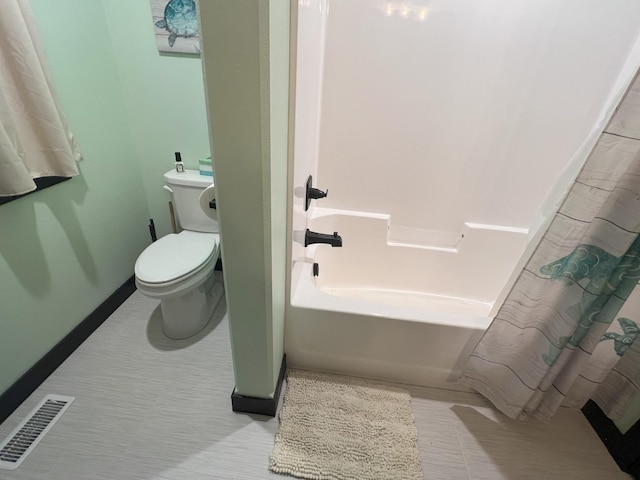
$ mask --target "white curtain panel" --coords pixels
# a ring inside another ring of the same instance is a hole
[[[635,341],[640,331],[640,289],[635,288],[640,278],[640,82],[637,77],[593,151],[547,231],[494,320],[470,357],[459,382],[482,393],[510,418],[534,417],[548,421],[562,404],[580,408],[591,396],[611,418],[618,418],[638,390],[640,383],[640,340]]]
[[[48,176],[62,176],[66,177],[78,175],[77,162],[81,160],[81,155],[57,102],[29,3],[25,0],[0,0],[0,197],[28,193],[36,188],[33,178]]]

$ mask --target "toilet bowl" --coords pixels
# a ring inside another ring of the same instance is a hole
[[[152,298],[160,299],[163,322],[163,330],[166,336],[175,339],[187,338],[198,333],[207,325],[223,295],[224,291],[222,284],[216,282],[214,273],[216,263],[220,256],[220,240],[216,214],[203,210],[213,198],[211,178],[204,178],[197,172],[188,170],[183,173],[171,171],[165,174],[166,189],[171,192],[178,218],[184,230],[164,236],[147,247],[138,258],[135,265],[135,283],[141,293]]]
[[[170,234],[153,243],[140,255],[135,265],[136,286],[144,295],[161,300],[164,334],[171,338],[180,339],[194,335],[204,328],[213,314],[222,296],[223,290],[222,285],[214,282],[214,272],[216,263],[219,257],[219,238],[218,234],[183,231],[178,234]]]

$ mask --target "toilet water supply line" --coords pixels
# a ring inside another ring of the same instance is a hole
[[[174,233],[178,233],[177,228],[176,220],[172,201],[168,201],[170,217],[172,228],[172,232]]]
[[[178,233],[176,220],[175,213],[172,201],[169,201],[169,210],[172,227],[173,233]],[[164,185],[163,187],[170,195],[172,199],[173,197],[173,191],[168,185]]]
[[[149,225],[148,225],[150,233],[152,240],[152,242],[155,242],[157,239],[157,237],[154,223],[153,219],[149,219]]]

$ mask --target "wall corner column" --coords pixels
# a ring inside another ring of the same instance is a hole
[[[234,393],[234,409],[271,414],[269,409],[241,405],[277,405],[277,390],[283,373],[285,296],[289,58],[289,18],[290,0],[201,0],[198,5],[201,25],[200,35],[211,144],[212,148],[219,220],[221,232],[222,256],[236,386]],[[252,400],[238,403],[237,398]]]

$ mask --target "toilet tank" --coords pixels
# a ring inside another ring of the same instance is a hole
[[[193,170],[186,170],[182,173],[172,170],[164,173],[164,180],[167,186],[171,191],[175,214],[182,229],[200,232],[219,233],[218,222],[206,215],[200,206],[199,198],[204,189],[213,184],[212,177],[200,175],[199,171]]]

